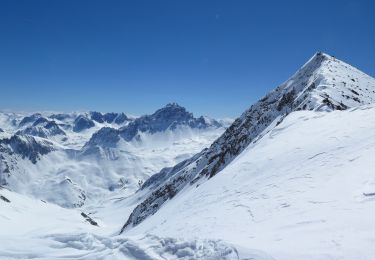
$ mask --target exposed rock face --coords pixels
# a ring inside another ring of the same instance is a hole
[[[119,131],[113,128],[108,127],[104,127],[94,134],[93,135],[88,143],[88,144],[93,145],[102,145],[108,147],[115,147],[120,138],[118,134],[120,132]]]
[[[69,114],[65,114],[59,113],[61,114],[53,114],[49,116],[49,118],[56,119],[62,121],[63,121],[72,117],[73,116]]]
[[[45,124],[45,123],[49,122],[46,118],[42,117],[38,118],[32,125],[32,126],[36,126],[41,124]]]
[[[91,138],[80,151],[80,154],[84,156],[89,155],[100,155],[101,153],[101,149],[107,150],[109,149],[116,148],[116,146],[119,140],[120,140],[119,131],[116,129],[108,127],[103,127],[97,132],[93,134]]]
[[[125,123],[127,121],[129,121],[129,118],[123,113],[105,113],[103,114],[99,112],[97,112],[93,111],[95,112],[90,112],[91,119],[99,123],[105,123],[103,122],[110,123],[122,124]]]
[[[30,135],[45,138],[47,138],[51,136],[62,135],[66,135],[66,133],[57,125],[55,121],[49,121],[42,117],[38,119],[31,125],[33,126],[29,126],[22,130],[18,130],[16,134],[21,135]]]
[[[19,127],[21,127],[27,124],[35,122],[36,120],[42,117],[43,116],[39,113],[37,113],[30,116],[27,116],[22,119],[19,124]]]
[[[45,129],[49,130],[49,134],[53,136],[56,135],[66,135],[64,131],[59,127],[55,121],[48,121],[44,126]]]
[[[375,80],[351,66],[328,55],[321,53],[317,53],[299,70],[288,80],[253,105],[246,111],[213,143],[209,149],[204,150],[199,154],[181,163],[174,168],[164,169],[144,184],[143,189],[147,188],[151,189],[149,196],[135,208],[123,227],[121,233],[127,228],[138,224],[154,213],[167,201],[187,185],[197,183],[204,177],[209,178],[214,176],[242,152],[246,147],[283,120],[283,118],[293,111],[302,110],[328,111],[341,110],[365,104],[375,103]]]
[[[88,129],[95,126],[94,122],[86,117],[82,115],[80,115],[75,119],[73,129],[74,132],[80,132],[84,130]]]
[[[23,136],[19,135],[13,135],[10,139],[7,138],[0,140],[0,146],[2,147],[1,152],[12,154],[14,153],[21,156],[22,158],[26,158],[30,160],[35,164],[41,155],[45,155],[54,150],[52,143],[46,140],[37,140],[33,137],[28,135]]]
[[[90,112],[91,119],[99,123],[104,123],[103,115],[99,112],[97,112],[93,111],[95,112]]]

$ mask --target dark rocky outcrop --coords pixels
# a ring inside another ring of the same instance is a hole
[[[15,154],[19,155],[24,159],[26,158],[30,160],[35,164],[41,155],[47,154],[54,150],[55,150],[52,143],[46,140],[41,140],[37,141],[33,136],[25,135],[24,136],[15,134],[10,138],[0,140],[0,144],[2,147],[2,152],[10,154]]]
[[[93,121],[82,115],[81,115],[77,117],[74,122],[73,129],[74,132],[80,132],[87,129],[94,127],[95,125]]]
[[[35,114],[28,116],[24,117],[20,122],[18,126],[21,127],[27,124],[33,123],[38,119],[42,117],[43,116],[39,113],[35,113]]]
[[[95,221],[89,216],[83,212],[81,212],[81,216],[84,218],[86,218],[84,219],[92,225],[97,226],[98,226],[98,223]]]
[[[0,195],[0,199],[4,201],[5,202],[10,203],[11,201],[9,199],[2,195]]]

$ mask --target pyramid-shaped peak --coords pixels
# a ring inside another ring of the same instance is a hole
[[[335,56],[333,56],[329,54],[325,53],[321,51],[317,51],[312,57],[311,59],[315,59],[313,58],[318,59],[316,58],[325,59],[329,59],[334,60],[336,59]]]
[[[161,172],[152,179],[152,185],[156,188],[143,202],[136,207],[123,227],[121,232],[130,227],[137,225],[157,211],[163,203],[171,200],[181,190],[190,185],[198,186],[197,182],[204,181],[203,176],[210,178],[216,175],[238,156],[243,150],[256,141],[278,124],[290,113],[301,110],[329,111],[346,109],[366,104],[375,103],[375,80],[357,69],[324,53],[318,52],[300,69],[289,79],[255,103],[238,118],[233,123],[210,147],[188,160],[167,172]]]
[[[178,121],[182,120],[183,121],[188,120],[193,118],[193,117],[192,113],[188,112],[184,107],[180,106],[176,103],[170,103],[165,106],[159,109],[152,114],[151,117],[156,118],[160,120],[176,120]]]
[[[323,65],[326,64],[326,61],[336,61],[336,58],[330,55],[319,51],[320,52],[317,52],[302,66],[300,70],[307,69],[314,69],[318,68]]]
[[[333,56],[323,52],[319,51],[315,53],[314,56],[317,57],[331,58],[335,58]]]
[[[373,103],[375,102],[375,79],[369,76],[352,66],[327,54],[321,52],[317,52],[290,78],[273,92],[267,96],[279,99],[279,95],[284,98],[282,104],[286,101],[286,97],[290,97],[290,101],[294,101],[295,105],[298,104],[294,109],[313,110],[328,110],[343,109]]]
[[[326,53],[319,51],[318,51],[303,65],[299,71],[305,69],[317,68],[322,67],[329,67],[331,68],[331,72],[335,72],[337,74],[341,74],[346,71],[355,71],[355,73],[359,73],[365,75],[366,77],[370,77],[364,73],[353,66],[349,64],[344,61],[337,58],[336,57]],[[332,70],[332,68],[337,67],[339,66],[343,69],[337,70]]]

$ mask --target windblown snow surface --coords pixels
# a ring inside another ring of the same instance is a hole
[[[218,239],[196,239],[188,240],[181,238],[160,237],[149,234],[141,234],[133,236],[117,235],[111,235],[112,230],[108,229],[100,219],[95,226],[89,223],[79,210],[62,208],[58,206],[26,197],[4,189],[0,189],[0,259],[109,259],[143,259],[147,260],[162,259],[231,259],[265,256],[260,252],[245,249],[240,252],[232,245]]]

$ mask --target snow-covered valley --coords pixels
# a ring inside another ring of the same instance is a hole
[[[121,114],[86,113],[66,114],[42,113],[38,115],[7,113],[0,114],[0,156],[1,161],[0,218],[0,259],[281,259],[372,259],[375,254],[375,222],[371,219],[375,212],[375,160],[375,80],[351,66],[327,54],[317,53],[288,80],[254,104],[229,126],[226,122],[202,117],[197,118],[176,104],[170,104],[149,116],[131,117]]]

